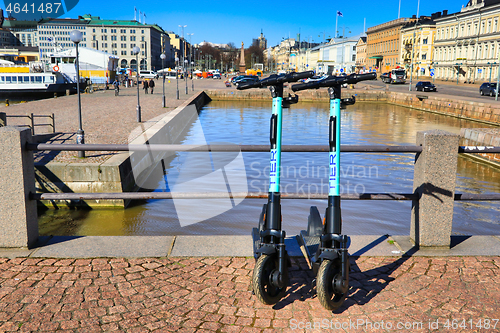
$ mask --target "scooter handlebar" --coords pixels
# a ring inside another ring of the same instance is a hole
[[[256,82],[252,83],[244,83],[237,86],[237,90],[242,90],[254,88],[258,88],[280,84],[290,82],[295,82],[301,79],[311,78],[315,73],[312,71],[306,71],[304,72],[300,72],[298,73],[294,72],[284,75],[277,75],[275,74]]]
[[[292,90],[295,91],[310,89],[317,89],[321,87],[330,87],[335,85],[348,84],[355,84],[361,81],[370,80],[376,79],[377,75],[373,72],[374,73],[358,74],[352,74],[348,76],[341,77],[335,76],[330,76],[320,81],[306,83],[294,85],[292,86]]]
[[[237,87],[237,90],[244,90],[254,88],[261,88],[262,86],[260,81],[256,81],[258,82],[246,83],[239,84]]]
[[[311,77],[314,76],[314,72],[312,71],[305,71],[303,72],[298,72],[300,73],[293,72],[287,75],[288,77],[289,75],[289,80],[285,81],[288,82],[295,82],[302,79],[306,79]]]

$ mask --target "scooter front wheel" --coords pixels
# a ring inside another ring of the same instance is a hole
[[[252,279],[253,290],[258,299],[264,304],[268,305],[277,304],[285,294],[288,283],[288,275],[286,267],[281,278],[282,280],[281,287],[279,287],[277,281],[279,273],[278,266],[278,258],[277,254],[268,255],[262,254],[258,259],[255,266]]]
[[[321,304],[325,309],[333,311],[341,307],[347,295],[348,289],[348,280],[343,282],[342,276],[341,263],[340,259],[332,260],[325,259],[321,264],[317,276],[316,287],[318,298]],[[348,270],[350,266],[348,263]]]

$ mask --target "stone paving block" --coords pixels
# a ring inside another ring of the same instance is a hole
[[[69,258],[115,257],[123,257],[127,258],[140,257],[166,257],[172,245],[174,236],[93,236],[77,237],[55,236],[44,246],[37,249],[31,256],[36,257]]]
[[[391,236],[398,245],[406,254],[410,254],[414,256],[440,256],[444,257],[451,256],[500,256],[500,238],[496,236],[455,236],[457,235],[451,237],[451,249],[431,249],[433,248],[425,249],[417,249],[408,236]]]
[[[253,249],[251,236],[243,236],[176,236],[173,248],[170,256],[175,257],[181,257],[185,256],[196,257],[217,256],[246,257],[253,257]]]

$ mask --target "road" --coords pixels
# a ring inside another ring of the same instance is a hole
[[[412,82],[412,92],[409,91],[409,79],[406,84],[386,84],[379,80],[373,81],[369,81],[365,83],[376,89],[383,89],[387,88],[389,91],[402,92],[407,92],[422,95],[441,95],[456,96],[460,98],[473,99],[474,101],[488,103],[500,103],[500,100],[496,102],[494,97],[484,96],[480,96],[479,91],[479,84],[468,84],[460,83],[456,86],[456,82],[448,81],[438,81],[434,82],[437,88],[437,92],[420,92],[415,91],[415,84],[421,80],[413,79]]]

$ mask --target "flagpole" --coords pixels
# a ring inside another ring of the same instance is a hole
[[[335,38],[338,38],[338,32],[337,28],[338,24],[338,20],[339,14],[338,16],[338,12],[337,10],[336,17],[336,21],[335,34]]]

